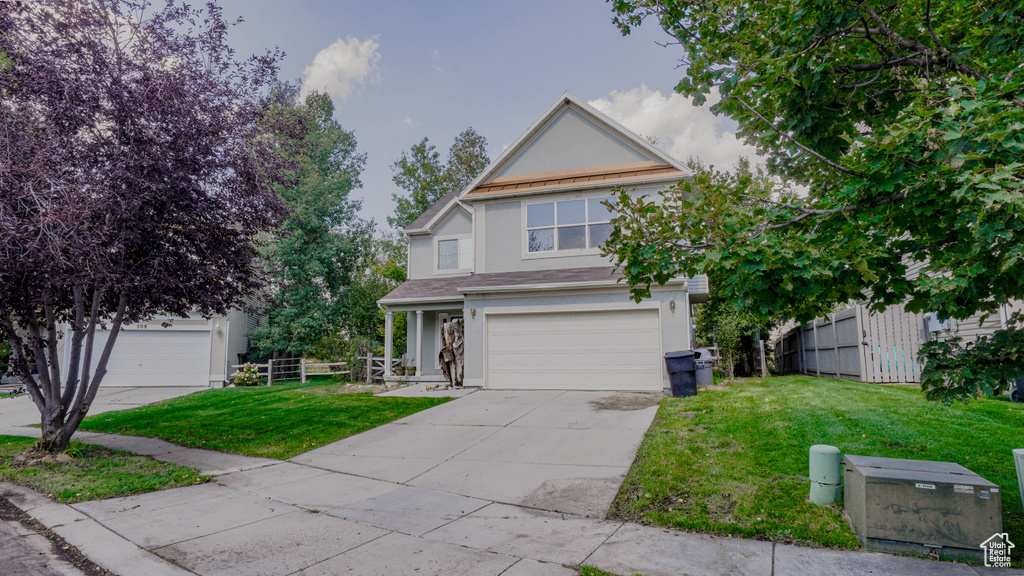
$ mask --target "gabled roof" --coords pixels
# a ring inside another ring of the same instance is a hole
[[[406,233],[424,229],[429,222],[440,212],[451,203],[457,199],[461,191],[455,190],[447,193],[425,211],[405,228]]]
[[[457,194],[458,198],[468,201],[477,199],[613,184],[637,184],[678,180],[688,175],[682,164],[641,137],[597,110],[566,90],[505,150],[494,160],[464,189]],[[598,129],[615,138],[634,152],[636,160],[626,163],[570,168],[565,170],[509,175],[501,175],[541,134],[568,110],[577,113]],[[446,216],[458,203],[447,194],[404,230],[408,234],[427,231]]]

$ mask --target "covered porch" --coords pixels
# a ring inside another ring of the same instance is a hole
[[[408,280],[379,301],[385,312],[385,382],[445,382],[438,358],[440,347],[440,331],[445,323],[464,316],[464,298],[456,289],[466,278],[458,277]],[[406,314],[406,365],[416,367],[415,375],[396,375],[392,360],[403,356],[394,349],[396,314]]]

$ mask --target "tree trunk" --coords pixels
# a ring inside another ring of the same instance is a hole
[[[70,435],[66,433],[66,428],[62,425],[55,426],[52,422],[48,422],[48,418],[44,415],[41,423],[42,431],[39,446],[43,451],[50,453],[57,453],[66,451],[70,446]]]

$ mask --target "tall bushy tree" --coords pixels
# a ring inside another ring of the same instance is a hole
[[[360,263],[371,248],[373,222],[358,218],[361,201],[351,197],[351,191],[362,186],[359,177],[365,164],[366,154],[357,152],[357,139],[334,119],[334,105],[328,95],[314,91],[298,102],[299,86],[284,84],[275,89],[273,97],[275,103],[268,117],[280,117],[305,126],[302,137],[287,143],[287,149],[295,167],[293,173],[294,185],[277,187],[277,191],[290,211],[265,253],[270,292],[267,323],[253,332],[251,337],[257,350],[266,355],[277,352],[298,356],[313,354],[318,343],[333,332],[340,330],[348,301],[348,291],[358,275]]]
[[[392,197],[396,204],[394,215],[388,217],[388,223],[397,230],[401,231],[448,192],[460,191],[472,181],[490,162],[486,150],[487,140],[470,126],[457,136],[449,151],[447,162],[442,165],[439,153],[426,137],[406,152],[392,165],[393,181],[409,195],[393,193]]]
[[[940,316],[962,319],[979,312],[993,312],[1002,301],[1024,298],[1024,218],[1024,77],[1024,4],[1017,0],[985,2],[880,1],[614,0],[615,22],[624,34],[652,17],[676,40],[684,52],[685,74],[676,89],[701,105],[713,91],[721,95],[713,110],[738,120],[742,135],[768,155],[770,170],[809,185],[808,197],[781,201],[733,193],[714,219],[697,208],[708,199],[685,203],[676,218],[692,223],[681,228],[661,227],[657,216],[642,228],[653,241],[647,252],[628,247],[641,239],[624,240],[617,251],[631,282],[643,293],[645,284],[682,272],[707,271],[712,265],[728,272],[731,294],[754,301],[765,316],[792,315],[803,321],[825,311],[835,303],[867,296],[876,308],[905,303],[909,311],[936,310]],[[963,398],[992,391],[984,385],[933,377],[929,383],[938,398]],[[994,356],[987,346],[967,352],[1012,362],[1024,372],[1024,351]],[[924,263],[923,274],[908,278],[908,265]],[[1007,347],[1018,339],[1000,339]]]
[[[0,49],[11,62],[0,74],[0,332],[12,349],[12,364],[41,414],[42,447],[51,451],[64,450],[93,402],[122,326],[155,315],[222,314],[258,290],[256,238],[277,224],[283,209],[271,186],[286,176],[273,134],[297,128],[283,123],[267,127],[263,120],[264,106],[252,96],[274,76],[277,56],[270,54],[238,63],[225,41],[229,26],[213,3],[202,10],[174,4],[158,9],[143,0],[52,0],[45,3],[3,3],[0,7]],[[60,323],[69,325],[68,364],[62,367],[57,354]],[[106,344],[96,351],[96,329],[109,328]]]
[[[706,346],[716,345],[727,378],[734,377],[737,360],[745,356],[753,358],[755,350],[749,349],[749,343],[756,343],[756,337],[760,334],[766,336],[775,324],[784,318],[765,318],[757,311],[755,302],[735,297],[729,290],[729,276],[719,267],[711,267],[707,272],[710,289],[707,302],[694,306],[695,343]],[[733,172],[724,172],[705,165],[695,158],[689,158],[685,165],[693,175],[691,185],[698,189],[711,191],[717,188],[732,188],[739,180],[749,196],[761,198],[793,198],[797,195],[793,187],[766,173],[763,167],[752,165],[747,158],[740,158]],[[666,193],[670,197],[682,191],[678,188],[674,188]],[[672,197],[668,205],[674,205],[678,200]]]

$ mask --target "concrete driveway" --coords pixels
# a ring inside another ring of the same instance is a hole
[[[327,470],[514,505],[598,517],[604,517],[657,410],[658,395],[597,392],[550,391],[480,391],[455,401],[408,417],[293,458],[292,462]]]

